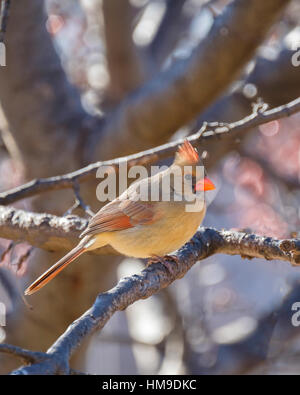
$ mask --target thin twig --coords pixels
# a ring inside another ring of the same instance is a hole
[[[269,260],[273,259],[287,261],[294,264],[300,255],[300,240],[296,239],[286,240],[277,240],[270,237],[266,237],[234,231],[219,231],[209,228],[200,228],[192,240],[175,253],[177,260],[173,260],[166,265],[162,262],[158,262],[149,266],[139,274],[124,278],[114,288],[107,292],[98,295],[92,307],[78,319],[71,324],[68,328],[47,351],[47,358],[42,362],[18,369],[14,374],[33,374],[37,372],[51,374],[70,374],[69,361],[71,356],[85,338],[97,330],[102,329],[116,311],[122,311],[138,300],[147,298],[168,286],[177,279],[182,278],[192,267],[196,262],[218,253],[223,253],[231,255],[239,255],[245,258],[263,258]]]
[[[37,364],[51,362],[51,359],[47,353],[41,352],[35,352],[24,349],[20,347],[7,344],[0,344],[0,352],[20,358],[25,364]],[[69,372],[70,375],[87,375],[87,373],[84,373],[74,369],[70,369]]]
[[[20,256],[15,265],[16,265],[16,274],[22,267],[22,266],[28,259],[32,253],[34,249],[33,245],[32,247],[31,245],[26,252]]]
[[[91,210],[90,206],[86,205],[83,200],[80,194],[80,186],[77,180],[74,184],[74,191],[76,199],[77,204],[78,202],[78,207],[81,207],[89,216],[93,216],[96,214]]]
[[[127,163],[128,169],[136,165],[147,165],[152,164],[160,160],[173,156],[182,140],[182,139],[170,143],[129,156],[101,162],[96,162],[76,171],[64,175],[33,180],[25,184],[7,191],[0,193],[0,204],[10,204],[21,199],[30,197],[37,194],[53,190],[68,189],[73,188],[76,182],[81,183],[96,176],[97,171],[100,167],[111,166],[117,171],[120,164]],[[300,98],[297,99],[287,104],[265,111],[256,111],[239,121],[227,124],[223,123],[211,123],[206,125],[206,129],[209,125],[212,129],[203,131],[202,127],[200,131],[188,137],[188,140],[194,144],[197,148],[201,149],[201,142],[215,137],[215,136],[236,135],[265,123],[292,115],[300,111]]]
[[[15,356],[20,358],[26,363],[38,363],[45,360],[47,356],[45,353],[39,352],[35,352],[20,348],[21,347],[5,344],[0,344],[0,352],[3,353]]]
[[[75,196],[75,201],[73,205],[63,214],[63,216],[67,216],[72,214],[76,208],[82,208],[86,214],[87,214],[91,217],[95,215],[95,213],[91,210],[90,206],[85,204],[80,194],[80,186],[77,180],[74,183],[73,188]]]
[[[11,207],[0,206],[0,237],[16,241],[27,242],[33,246],[49,251],[64,251],[73,248],[78,242],[79,236],[86,227],[88,223],[88,219],[79,217],[75,215],[60,217],[46,213],[36,213],[22,210]],[[103,247],[105,248],[95,250],[96,254],[116,254],[115,250],[111,247]]]

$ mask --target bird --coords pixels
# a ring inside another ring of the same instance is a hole
[[[129,257],[140,258],[149,258],[149,263],[164,260],[169,257],[175,259],[173,255],[168,255],[178,249],[191,239],[200,225],[206,213],[206,204],[203,192],[215,189],[215,185],[204,173],[197,170],[202,167],[202,162],[197,151],[186,138],[178,148],[172,165],[152,176],[133,183],[121,195],[105,205],[90,219],[86,228],[80,236],[81,240],[78,245],[74,248],[38,278],[24,291],[25,295],[31,295],[40,289],[77,258],[84,253],[108,245],[112,246],[119,253]],[[154,199],[148,196],[148,200],[140,198],[142,193],[154,191],[158,191],[159,196]],[[186,207],[196,203],[200,206],[198,210],[190,210]]]

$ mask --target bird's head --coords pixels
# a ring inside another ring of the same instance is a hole
[[[196,149],[192,146],[190,142],[186,139],[183,144],[180,145],[176,153],[174,162],[173,167],[177,166],[181,170],[183,178],[183,183],[186,185],[190,185],[193,193],[214,190],[215,186],[211,180],[206,176],[204,167],[200,157]]]

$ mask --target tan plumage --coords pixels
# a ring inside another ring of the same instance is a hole
[[[193,188],[197,189],[197,185],[203,191],[215,188],[209,179],[196,179],[196,166],[201,164],[197,152],[187,140],[180,147],[176,154],[174,163],[170,168],[151,177],[142,180],[132,185],[120,196],[100,209],[96,215],[92,217],[86,229],[81,235],[82,239],[76,247],[41,276],[25,290],[26,296],[34,293],[45,285],[70,263],[84,252],[109,244],[122,254],[133,257],[144,258],[166,255],[178,249],[192,237],[203,220],[206,210],[204,200],[201,211],[194,212],[187,212],[186,207],[187,201],[185,195],[182,201],[177,201],[178,196],[183,197],[182,193],[175,181],[171,182],[168,191],[170,195],[170,201],[163,201],[164,190],[162,186],[166,177],[170,177],[170,172],[174,172],[176,178],[183,166],[190,166],[190,177],[193,181],[190,186],[181,176],[181,182],[191,196],[195,197]],[[142,190],[150,192],[151,187],[158,190],[160,197],[158,201],[142,201],[137,199]]]

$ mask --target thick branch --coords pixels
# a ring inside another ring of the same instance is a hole
[[[217,18],[209,34],[195,50],[189,59],[176,62],[167,70],[161,73],[130,98],[110,117],[101,137],[101,145],[97,146],[97,155],[102,157],[106,155],[105,150],[109,147],[110,155],[120,144],[126,153],[129,153],[131,148],[130,143],[133,137],[138,147],[142,146],[141,142],[147,141],[152,145],[158,144],[162,139],[167,140],[174,132],[194,118],[218,96],[235,78],[237,74],[253,55],[257,47],[265,37],[269,29],[285,6],[288,4],[289,0],[251,0],[236,0],[229,4],[224,13]]]
[[[49,373],[47,369],[43,370],[43,366],[48,364],[51,366],[52,362],[51,359],[47,353],[30,351],[19,347],[6,344],[0,344],[0,352],[10,355],[15,356],[23,360],[24,364],[35,364],[34,373],[32,371],[31,374],[39,374],[51,374],[51,367]],[[86,374],[70,368],[69,375],[84,375]],[[56,366],[58,363],[56,360]]]
[[[144,76],[140,55],[133,41],[132,34],[132,29],[134,13],[131,5],[128,0],[103,0],[103,11],[106,47],[106,54],[110,77],[109,95],[111,100],[117,102],[121,100],[126,94],[135,89],[143,82]]]
[[[293,66],[291,59],[295,52],[295,51],[284,48],[274,60],[266,59],[262,57],[257,58],[256,66],[252,73],[248,77],[246,82],[253,84],[258,88],[258,96],[274,107],[287,102],[295,98],[299,95],[300,83],[300,77],[299,68]]]
[[[291,60],[294,51],[283,48],[275,59],[267,59],[263,57],[259,57],[255,60],[256,64],[254,69],[239,88],[232,93],[224,96],[214,103],[212,106],[202,113],[198,119],[197,123],[201,125],[203,121],[232,121],[238,119],[247,114],[255,97],[260,97],[265,102],[272,108],[282,105],[293,100],[298,97],[300,88],[300,74],[296,67],[293,66]],[[254,97],[250,97],[245,94],[245,85],[252,84],[258,90]]]
[[[102,166],[114,166],[115,170],[118,171],[118,165],[122,163],[127,162],[128,169],[133,166],[138,165],[148,165],[153,164],[159,160],[173,156],[182,140],[178,140],[158,147],[125,157],[103,162],[98,162],[91,164],[86,167],[64,175],[34,180],[28,183],[5,192],[0,193],[0,204],[10,204],[18,200],[25,198],[30,197],[39,193],[55,190],[73,188],[76,182],[82,182],[95,177],[98,169]],[[196,146],[200,149],[209,141],[217,136],[223,136],[228,135],[232,137],[265,123],[292,115],[300,110],[300,98],[299,98],[287,104],[267,111],[255,111],[250,115],[236,122],[223,124],[221,123],[209,124],[199,131],[187,138]]]
[[[70,374],[69,361],[71,355],[79,346],[84,339],[95,331],[103,328],[115,312],[123,310],[136,301],[147,298],[168,286],[177,279],[182,278],[195,263],[217,253],[222,253],[252,258],[276,259],[293,262],[300,253],[300,240],[277,240],[270,237],[265,237],[233,231],[219,231],[208,228],[201,228],[194,237],[176,253],[179,262],[172,261],[172,271],[169,271],[163,263],[154,263],[140,273],[123,279],[114,288],[107,292],[98,295],[95,302],[91,308],[71,325],[47,351],[48,358],[43,362],[19,369],[14,374],[31,374],[36,373],[38,369],[49,374]]]
[[[62,68],[60,59],[54,48],[53,42],[46,28],[47,16],[44,9],[44,2],[37,0],[26,0],[26,6],[20,7],[18,2],[12,2],[10,9],[9,27],[5,35],[7,61],[8,67],[0,67],[0,82],[1,86],[0,95],[1,105],[12,136],[26,166],[27,175],[31,177],[35,174],[57,172],[63,168],[70,170],[80,166],[83,160],[84,137],[89,131],[100,128],[100,121],[88,115],[84,110],[81,103],[79,91],[70,84]],[[56,160],[49,163],[54,151],[56,155]],[[0,118],[1,126],[3,122]]]
[[[73,215],[62,217],[44,213],[35,213],[8,207],[0,206],[0,237],[16,241],[25,241],[34,246],[45,250],[52,251],[68,250],[74,247],[78,242],[79,235],[87,225],[88,220]],[[104,248],[106,249],[96,250],[97,254],[114,253],[113,248]]]
[[[270,60],[259,56],[256,60],[256,66],[240,87],[233,92],[223,96],[209,108],[201,114],[196,123],[195,130],[201,126],[204,121],[215,121],[232,122],[242,118],[248,114],[254,101],[260,98],[272,108],[280,106],[293,100],[298,97],[300,89],[300,74],[296,67],[292,66],[291,59],[294,52],[284,49],[279,53],[277,58]],[[235,149],[240,150],[240,142],[244,141],[248,134],[252,130],[249,130],[239,134],[238,144],[236,141],[236,136],[229,137],[221,144],[217,141],[211,142],[204,147],[208,152],[213,152],[213,155],[209,155],[205,163],[206,167],[212,167],[229,152]],[[256,96],[252,97],[247,96],[245,87],[250,86],[246,84],[253,84],[257,90]]]

